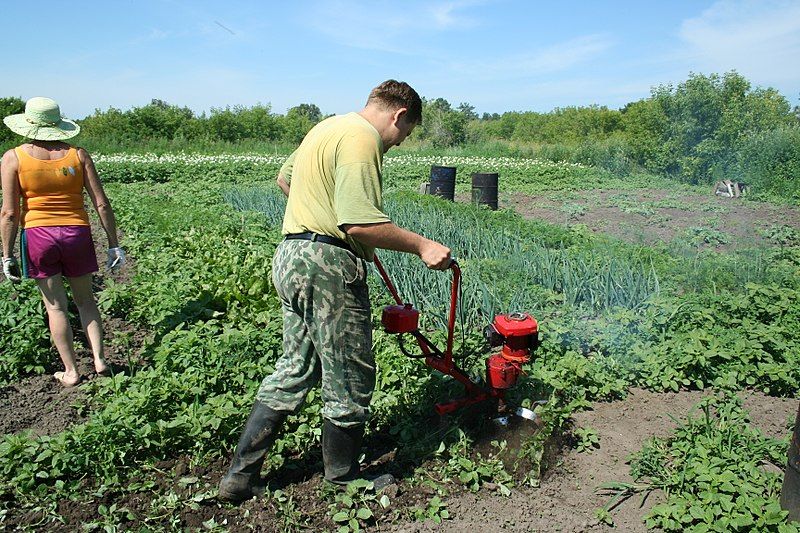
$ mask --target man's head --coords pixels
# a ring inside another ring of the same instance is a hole
[[[382,138],[384,145],[384,151],[401,143],[422,120],[422,102],[417,92],[407,83],[390,79],[380,84],[371,91],[364,109],[361,114],[375,126]]]

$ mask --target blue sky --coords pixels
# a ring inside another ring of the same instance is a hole
[[[155,97],[199,111],[230,105],[270,104],[278,114],[299,103],[316,103],[324,113],[341,113],[361,108],[370,88],[389,77],[409,81],[422,96],[472,104],[479,113],[518,110],[548,111],[558,106],[599,104],[615,108],[647,96],[652,85],[683,82],[691,72],[720,73],[735,69],[757,85],[777,88],[796,106],[800,101],[800,1],[627,1],[605,2],[496,0],[229,2],[173,0],[129,0],[96,2],[78,1],[68,4],[59,15],[18,1],[5,5],[0,44],[6,50],[0,96],[51,96],[60,102],[64,115],[80,119],[96,109],[141,107]]]

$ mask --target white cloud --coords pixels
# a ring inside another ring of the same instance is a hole
[[[482,4],[483,2],[475,1],[453,1],[440,4],[432,3],[424,7],[424,11],[427,11],[431,16],[430,20],[435,28],[442,29],[466,29],[474,27],[479,23],[476,20],[458,12],[470,6]]]
[[[308,14],[312,27],[342,45],[370,50],[415,55],[421,53],[421,38],[444,31],[457,31],[472,28],[480,24],[478,20],[462,12],[470,7],[487,3],[487,0],[466,0],[443,2],[424,2],[418,3],[406,2],[401,5],[389,2],[336,0],[316,3],[313,13]]]
[[[536,49],[524,54],[516,54],[504,57],[487,60],[454,63],[450,66],[455,70],[464,73],[469,73],[484,79],[495,79],[499,77],[517,78],[534,76],[568,70],[573,67],[595,59],[613,46],[615,41],[609,36],[600,34],[582,36],[563,42]]]
[[[722,72],[734,69],[761,85],[766,84],[796,84],[800,82],[800,1],[782,1],[724,0],[715,3],[697,17],[685,20],[681,26],[679,34],[685,45],[683,52],[691,67],[706,71]]]
[[[163,41],[171,36],[171,32],[162,30],[158,28],[151,28],[148,33],[137,35],[128,43],[135,46],[136,45],[158,41]]]

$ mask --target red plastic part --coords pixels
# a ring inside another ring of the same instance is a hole
[[[523,363],[529,360],[531,341],[531,337],[538,334],[538,324],[536,320],[527,313],[511,313],[509,314],[496,316],[493,325],[494,329],[506,338],[502,348],[502,356],[514,363]]]
[[[509,361],[500,354],[494,354],[486,360],[487,374],[487,379],[488,385],[494,389],[508,389],[514,386],[521,372],[521,368],[519,364]]]
[[[406,304],[402,305],[395,305],[387,306],[383,309],[382,318],[382,323],[386,331],[393,334],[402,333],[409,333],[418,329],[419,311],[413,308],[412,304]]]
[[[496,316],[493,324],[498,333],[506,337],[522,337],[532,335],[538,333],[538,324],[536,320],[527,313],[511,313],[509,314]]]

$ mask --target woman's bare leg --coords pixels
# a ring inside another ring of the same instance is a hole
[[[76,278],[67,278],[71,288],[74,301],[78,309],[83,328],[93,354],[95,370],[98,373],[106,372],[108,368],[104,358],[103,334],[101,318],[92,289],[92,273]]]
[[[51,335],[65,369],[64,373],[56,373],[55,377],[65,385],[69,386],[79,383],[80,377],[76,365],[72,331],[68,319],[68,307],[66,293],[61,275],[57,274],[48,278],[36,280],[48,314],[49,327]]]

